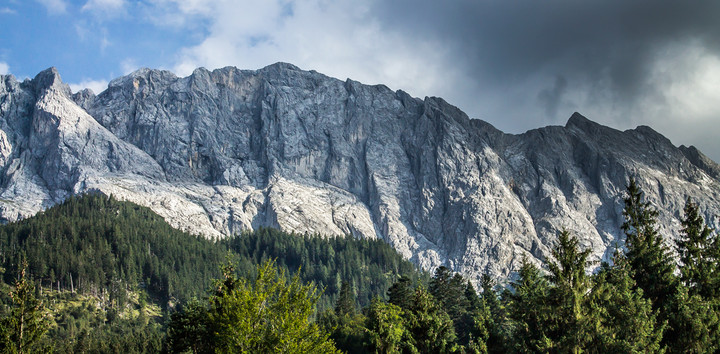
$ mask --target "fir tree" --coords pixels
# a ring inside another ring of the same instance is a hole
[[[656,228],[656,218],[658,213],[649,202],[644,201],[643,193],[637,185],[635,180],[631,178],[627,190],[627,195],[624,201],[625,206],[623,212],[625,220],[621,227],[626,236],[625,245],[627,249],[626,256],[632,271],[632,275],[638,287],[643,288],[644,295],[652,301],[654,309],[659,310],[674,294],[677,289],[677,280],[673,273],[675,263]]]
[[[405,320],[408,330],[412,336],[414,346],[421,353],[442,353],[454,351],[456,348],[456,336],[452,320],[430,293],[421,286],[415,289],[413,302],[408,311],[404,311]]]
[[[577,238],[570,236],[569,231],[563,230],[559,233],[557,245],[552,249],[553,260],[548,263],[549,274],[548,278],[553,285],[549,293],[552,317],[552,328],[549,328],[549,335],[555,344],[555,349],[560,351],[577,353],[581,351],[586,336],[588,316],[585,306],[585,296],[589,288],[589,279],[585,270],[588,265],[589,249],[580,250]]]
[[[338,352],[332,342],[328,340],[329,334],[323,332],[316,323],[311,320],[319,294],[314,286],[301,284],[297,275],[288,280],[282,270],[278,271],[273,262],[268,261],[257,267],[257,275],[253,283],[235,277],[232,267],[226,267],[224,271],[225,279],[217,283],[215,295],[210,299],[210,310],[208,314],[208,322],[212,335],[211,339],[216,351],[227,352],[299,352],[332,353]]]
[[[684,285],[688,287],[689,295],[699,295],[707,299],[714,299],[719,296],[720,276],[720,261],[717,237],[713,234],[712,229],[706,226],[696,204],[688,197],[684,209],[684,216],[681,221],[682,225],[681,236],[676,242],[681,264],[680,268],[681,280]]]
[[[335,310],[335,314],[340,317],[341,316],[353,316],[355,313],[355,302],[351,286],[347,281],[343,281],[341,287],[339,296],[336,302]]]
[[[488,330],[487,347],[488,352],[493,353],[503,353],[509,351],[508,346],[508,342],[509,333],[507,333],[506,322],[507,322],[505,309],[499,298],[495,290],[495,281],[487,274],[483,274],[481,278],[481,282],[480,286],[482,290],[480,297],[482,304],[488,309],[490,316],[486,324]]]
[[[42,301],[35,296],[36,288],[34,283],[27,275],[27,262],[23,259],[21,262],[21,266],[18,277],[10,294],[12,305],[9,316],[3,318],[0,325],[2,334],[0,345],[0,350],[9,353],[23,353],[45,351],[38,347],[38,343],[48,328],[49,323],[47,318],[48,314]]]
[[[377,353],[401,353],[404,349],[410,352],[416,351],[412,342],[412,338],[406,326],[404,318],[402,317],[403,311],[400,307],[394,304],[385,302],[376,298],[372,302],[368,310],[367,322],[366,326],[368,334],[369,348]]]
[[[517,279],[511,283],[513,291],[506,291],[505,297],[508,309],[508,318],[512,321],[514,349],[520,352],[540,352],[549,350],[554,346],[548,334],[551,313],[546,305],[548,300],[549,285],[538,267],[529,262],[526,258],[523,258]]]
[[[411,305],[414,292],[411,279],[406,276],[402,276],[388,289],[387,293],[390,303],[398,306],[403,309],[408,309]]]
[[[589,295],[589,333],[587,339],[587,347],[599,353],[634,353],[645,352],[649,353],[660,352],[662,336],[664,325],[657,326],[656,316],[652,308],[652,303],[644,297],[642,289],[636,287],[635,282],[631,276],[632,271],[626,259],[616,252],[612,266],[604,262],[599,272],[592,278],[592,289]]]

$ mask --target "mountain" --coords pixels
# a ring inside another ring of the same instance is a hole
[[[592,122],[576,112],[564,126],[549,126],[517,135],[505,134],[485,122],[468,118],[466,114],[438,97],[417,98],[381,85],[369,86],[350,80],[342,81],[280,62],[253,72],[230,67],[211,71],[201,68],[182,79],[167,71],[143,69],[116,79],[99,96],[86,89],[73,95],[53,67],[38,74],[34,79],[18,82],[13,76],[2,76],[0,86],[0,214],[6,221],[26,217],[82,191],[97,191],[148,206],[178,228],[216,238],[267,225],[290,231],[382,239],[426,270],[443,264],[476,280],[484,271],[498,277],[509,275],[524,256],[539,261],[547,257],[559,229],[565,228],[577,234],[596,259],[607,258],[621,241],[622,198],[628,179],[633,176],[659,211],[660,231],[669,240],[677,235],[685,198],[694,197],[712,227],[720,225],[720,167],[693,147],[677,147],[647,126],[621,132]]]

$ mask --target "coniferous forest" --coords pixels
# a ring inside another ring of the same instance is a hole
[[[540,266],[525,260],[514,276],[501,285],[486,275],[478,285],[442,266],[430,274],[418,270],[382,241],[285,233],[272,229],[261,229],[221,240],[210,240],[173,229],[150,209],[102,195],[76,196],[31,218],[0,226],[0,261],[2,265],[0,343],[3,352],[127,352],[236,352],[463,353],[590,352],[594,353],[675,352],[709,353],[720,352],[720,238],[706,225],[694,201],[687,199],[679,237],[669,247],[658,232],[655,208],[646,201],[634,180],[630,180],[624,199],[624,246],[616,250],[611,263],[592,264],[573,230],[562,230],[549,258]]]

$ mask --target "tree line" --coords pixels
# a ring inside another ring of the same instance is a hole
[[[213,280],[223,276],[223,264],[233,263],[237,278],[254,279],[258,272],[257,265],[275,259],[274,267],[288,275],[297,275],[302,284],[313,283],[319,294],[312,310],[324,311],[333,307],[344,280],[354,284],[357,306],[364,306],[375,296],[382,293],[402,274],[419,281],[427,281],[429,276],[404,259],[390,246],[382,241],[290,233],[264,228],[222,240],[211,240],[174,229],[148,208],[99,194],[69,197],[66,201],[30,218],[0,226],[0,315],[8,318],[15,307],[11,293],[20,279],[32,284],[34,298],[43,303],[47,321],[46,331],[39,345],[50,345],[57,352],[154,352],[161,350],[167,322],[172,314],[194,299],[206,297],[213,284]],[[145,315],[153,305],[159,308],[154,315]]]
[[[440,266],[431,277],[416,269],[381,241],[288,234],[272,229],[262,229],[223,241],[210,241],[183,233],[172,235],[184,239],[169,243],[169,251],[142,230],[164,230],[161,226],[139,228],[113,223],[129,212],[128,223],[164,222],[148,209],[100,195],[72,199],[31,219],[0,227],[6,293],[0,324],[0,348],[12,352],[44,351],[71,352],[350,352],[426,353],[587,352],[720,352],[720,237],[706,225],[695,202],[686,200],[680,236],[675,242],[677,260],[658,232],[657,211],[646,199],[634,179],[630,180],[624,200],[624,246],[617,249],[610,263],[602,263],[593,274],[588,251],[579,245],[578,236],[566,230],[561,231],[548,259],[539,267],[525,258],[508,287],[500,287],[487,275],[475,286],[462,276]],[[143,316],[143,299],[126,300],[123,308],[117,300],[98,313],[90,304],[72,314],[47,311],[48,293],[53,292],[75,302],[79,292],[101,298],[113,284],[136,292],[161,305],[163,313],[152,319]],[[196,266],[216,268],[192,280],[206,285],[184,283],[183,262],[193,263],[191,252],[171,251],[175,244],[207,251],[213,264]],[[78,259],[98,250],[111,259],[94,274]],[[71,333],[72,319],[90,318],[98,322]],[[61,262],[44,243],[70,246]],[[139,317],[127,315],[128,302],[142,313]],[[195,290],[178,291],[177,286],[186,284]],[[118,235],[135,235],[139,237],[118,240]],[[61,291],[50,290],[61,281]],[[41,236],[63,229],[52,237]],[[78,240],[91,240],[92,247]]]
[[[621,227],[626,237],[624,247],[617,249],[611,263],[603,262],[595,273],[588,274],[590,250],[580,247],[577,236],[566,230],[560,232],[550,258],[540,267],[525,259],[509,287],[499,288],[489,276],[483,276],[477,290],[464,277],[440,266],[428,283],[402,276],[388,288],[385,296],[377,296],[367,306],[358,307],[354,297],[355,286],[343,281],[334,308],[320,313],[316,318],[306,314],[304,324],[318,323],[317,331],[326,330],[327,338],[321,342],[347,353],[513,353],[546,352],[571,353],[590,352],[599,353],[670,352],[712,353],[720,351],[720,238],[706,225],[695,203],[688,198],[685,205],[680,238],[674,241],[679,260],[675,258],[657,230],[657,211],[646,201],[635,180],[631,178],[624,200],[624,222]],[[213,328],[215,315],[194,316],[200,307],[205,315],[228,310],[217,307],[216,293],[205,303],[195,303],[193,310],[177,312],[170,322],[170,328],[177,328],[179,323],[200,323],[202,329]],[[221,332],[171,332],[168,339],[177,351],[214,352],[216,347],[192,348],[191,343],[223,343],[214,336]],[[332,347],[323,347],[323,352],[333,352]],[[188,343],[177,339],[195,338]],[[205,319],[194,322],[188,318]]]

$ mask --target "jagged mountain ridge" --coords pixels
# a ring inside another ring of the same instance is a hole
[[[0,212],[6,221],[28,216],[75,193],[96,190],[149,206],[175,226],[215,238],[260,226],[273,226],[288,230],[382,238],[425,269],[445,264],[475,280],[485,271],[497,276],[508,275],[524,254],[535,260],[547,257],[558,230],[563,227],[577,233],[596,258],[607,257],[620,237],[622,194],[629,176],[634,176],[660,212],[661,232],[669,239],[677,235],[682,206],[688,195],[697,200],[711,225],[717,226],[720,207],[719,166],[692,147],[674,147],[670,141],[646,126],[623,132],[596,124],[576,113],[566,125],[541,128],[517,135],[505,134],[483,121],[469,119],[463,112],[439,98],[418,99],[381,85],[369,86],[350,80],[342,81],[280,62],[254,72],[228,67],[212,71],[200,68],[184,79],[166,71],[143,69],[110,82],[108,89],[96,96],[89,89],[72,95],[54,68],[21,83],[11,76],[3,76],[0,86]]]

